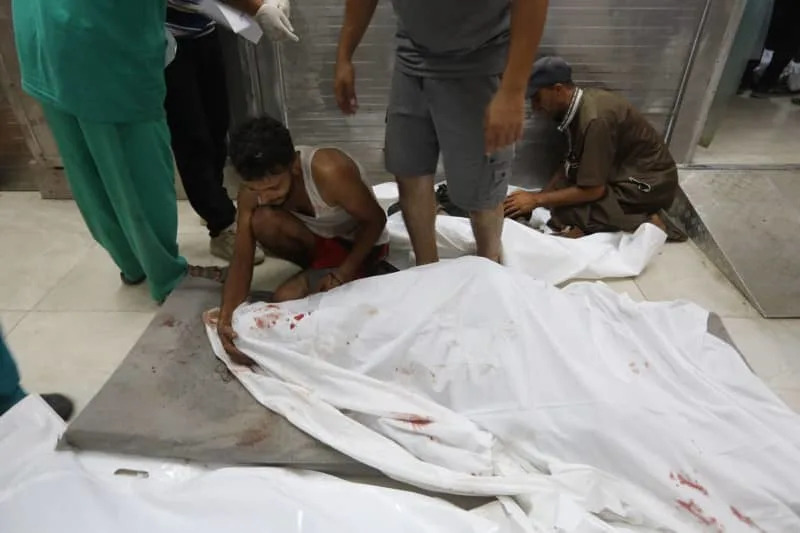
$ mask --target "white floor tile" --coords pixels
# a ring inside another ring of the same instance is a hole
[[[0,280],[0,310],[28,310],[34,307],[84,255],[93,242],[74,203],[70,201],[42,201],[37,193],[0,193],[0,226],[2,233],[0,244],[4,250]]]
[[[35,229],[47,231],[74,233],[90,237],[84,221],[74,201],[68,200],[42,200],[38,192],[0,192],[0,226],[3,230],[4,237],[14,232]]]
[[[777,97],[769,99],[751,99],[748,93],[730,100],[725,117],[716,132],[708,148],[697,147],[693,162],[708,164],[720,163],[733,164],[796,164],[800,162],[796,133],[800,127],[800,106],[791,103],[791,99],[786,97]]]
[[[22,320],[8,337],[7,341],[19,367],[23,386],[30,391],[40,392],[63,392],[74,400],[78,409],[82,409],[108,378],[140,336],[152,318],[154,313],[124,312],[31,312]]]
[[[26,311],[0,311],[0,329],[2,332],[3,336],[7,336],[11,332],[27,313]]]
[[[723,318],[723,322],[732,339],[757,374],[769,384],[778,383],[784,388],[800,388],[800,320],[772,320],[760,318],[750,319]]]
[[[20,229],[16,231],[3,230],[2,246],[7,252],[3,253],[2,268],[3,274],[0,278],[0,309],[13,310],[28,310],[34,307],[81,259],[93,244],[90,237],[78,233],[62,232],[46,226],[33,226],[29,229]]]
[[[745,298],[706,257],[692,242],[667,244],[642,274],[636,279],[636,283],[646,298],[651,301],[676,300],[686,300],[694,302],[706,309],[724,317],[755,318],[759,316]]]
[[[178,231],[179,234],[190,233],[208,235],[208,231],[202,218],[197,215],[188,201],[177,201],[179,222]]]
[[[120,281],[118,269],[104,249],[98,245],[93,245],[71,271],[64,276],[58,284],[34,309],[41,311],[135,311],[154,312],[158,306],[151,298],[146,283],[134,287],[126,286]]]

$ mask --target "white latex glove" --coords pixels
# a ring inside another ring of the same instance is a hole
[[[257,12],[254,18],[266,35],[273,41],[291,40],[296,42],[300,39],[295,35],[294,30],[289,19],[289,13],[290,9],[288,0],[265,0],[263,4]]]
[[[290,0],[274,0],[274,4],[280,9],[287,18],[291,19],[290,6]]]
[[[165,29],[166,46],[165,55],[165,66],[169,66],[174,59],[176,55],[177,51],[177,42],[171,32]]]

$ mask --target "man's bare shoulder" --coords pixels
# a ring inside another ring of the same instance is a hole
[[[354,160],[344,152],[335,148],[323,148],[316,151],[311,163],[314,180],[324,201],[332,206],[339,205],[339,200],[355,187],[363,187],[360,171],[358,166]]]
[[[315,177],[325,180],[334,179],[346,179],[349,177],[356,177],[360,178],[360,172],[357,164],[350,156],[343,151],[337,148],[321,148],[316,151],[311,162],[311,167]]]

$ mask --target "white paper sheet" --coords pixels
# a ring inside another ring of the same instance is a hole
[[[200,0],[198,7],[206,15],[252,43],[257,44],[263,35],[263,32],[256,22],[249,16],[231,7],[216,0]]]

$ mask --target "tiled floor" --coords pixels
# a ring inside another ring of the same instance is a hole
[[[3,252],[0,264],[0,321],[20,368],[25,387],[37,391],[63,391],[76,398],[79,409],[84,406],[130,349],[157,309],[149,299],[145,287],[126,287],[120,284],[117,271],[101,249],[92,241],[72,201],[41,201],[37,193],[0,193],[0,248]],[[667,245],[648,270],[635,280],[610,281],[609,285],[637,300],[689,299],[718,313],[755,371],[796,410],[800,411],[800,320],[764,321],[692,243]],[[204,227],[186,202],[179,202],[179,239],[182,251],[190,261],[220,264],[208,255],[208,239]],[[263,284],[270,284],[270,268],[261,267],[255,277]]]
[[[745,94],[731,99],[722,122],[716,132],[708,148],[697,147],[693,162],[701,164],[716,164],[720,163],[745,165],[800,164],[800,153],[798,149],[797,132],[800,127],[800,106],[792,104],[789,97],[777,97],[769,99],[754,99]]]

